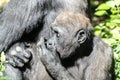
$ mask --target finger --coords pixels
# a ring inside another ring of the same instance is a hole
[[[16,67],[15,63],[12,58],[8,60],[8,63],[12,65],[14,67]]]
[[[44,38],[42,36],[41,41],[41,45],[42,49],[46,49],[45,42]]]
[[[37,44],[37,46],[39,46],[44,42],[44,38],[42,36]]]
[[[23,61],[20,59],[16,57],[14,57],[14,61],[16,66],[19,67],[23,67],[24,65]]]
[[[23,52],[22,55],[13,56],[17,58],[16,60],[20,60],[21,62],[25,64],[26,63],[30,60],[29,57],[24,56],[23,54],[25,54],[27,52]]]
[[[39,44],[37,44],[38,47],[37,48],[38,52],[41,58],[43,56],[43,52],[41,44],[41,40]],[[39,45],[40,46],[38,46],[38,45]]]
[[[25,52],[24,50],[22,55],[27,58],[30,58],[32,55],[32,50],[30,49],[26,49]]]
[[[44,38],[41,38],[41,45],[40,46],[42,53],[40,54],[45,55],[46,54],[47,48],[46,49]]]

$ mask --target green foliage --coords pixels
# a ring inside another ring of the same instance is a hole
[[[115,53],[116,53],[115,56],[115,63],[116,63],[115,67],[116,79],[116,80],[120,80],[120,42],[117,43],[112,46]]]
[[[0,0],[0,12],[2,12],[3,7],[10,1],[8,0]]]
[[[95,26],[94,30],[96,35],[98,35],[102,37],[105,42],[109,43],[112,47],[114,52],[115,64],[115,70],[116,80],[120,80],[120,0],[110,0],[106,1],[106,2],[99,5],[96,10],[95,15],[99,17],[98,18],[104,17],[105,20],[102,22],[98,24],[100,25]]]
[[[0,80],[10,80],[9,77],[3,75],[3,71],[5,70],[5,66],[3,65],[6,61],[6,58],[3,51],[0,56]]]

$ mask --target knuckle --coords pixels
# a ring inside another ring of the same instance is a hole
[[[11,50],[10,54],[13,55],[17,55],[17,52],[15,50]]]
[[[22,50],[23,49],[19,46],[16,46],[15,50],[18,52],[21,52]]]

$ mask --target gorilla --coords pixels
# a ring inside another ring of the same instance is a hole
[[[107,44],[101,40],[102,39],[98,37],[93,34],[93,28],[89,21],[90,20],[83,15],[78,12],[68,11],[64,11],[66,12],[63,12],[59,15],[57,17],[51,26],[52,36],[49,40],[45,41],[44,42],[44,38],[41,39],[39,45],[39,51],[41,60],[47,70],[52,76],[56,80],[113,80],[113,53],[111,47]]]
[[[57,15],[61,12],[66,11],[64,10],[73,11],[79,11],[81,13],[85,14],[85,12],[87,5],[87,0],[75,0],[77,1],[71,0],[59,0],[61,1],[55,0],[18,0],[20,1],[14,0],[10,0],[10,1],[6,7],[4,9],[1,15],[0,16],[0,39],[0,52],[2,51],[6,51],[9,47],[15,43],[20,41],[20,40],[24,42],[37,42],[39,38],[39,37],[43,36],[47,38],[47,40],[50,36],[50,30],[49,26],[54,20]],[[31,34],[29,33],[32,32]],[[33,34],[34,33],[36,34]]]
[[[27,54],[29,55],[32,54],[32,59],[30,62],[31,68],[29,69],[27,68],[23,73],[25,77],[26,80],[114,80],[113,72],[114,74],[113,67],[114,67],[113,62],[113,53],[111,47],[107,44],[101,40],[102,39],[98,37],[93,34],[93,28],[88,18],[78,12],[71,11],[67,11],[60,13],[56,18],[54,22],[50,25],[51,31],[51,38],[47,40],[42,37],[38,43],[28,48],[29,50],[29,52],[21,53],[21,54],[23,57],[16,57],[24,61],[23,58]],[[35,67],[38,66],[40,67]]]
[[[25,52],[30,53],[32,52],[28,50],[32,43],[34,44],[38,43],[38,42],[42,35],[45,39],[49,39],[51,36],[51,32],[50,25],[55,19],[57,15],[62,12],[67,10],[68,11],[77,11],[85,15],[86,15],[85,13],[87,6],[87,0],[18,0],[10,0],[10,1],[3,10],[3,11],[0,15],[0,52],[3,51],[5,51],[7,59],[10,64],[5,64],[6,67],[5,74],[9,76],[13,80],[27,80],[27,77],[23,77],[28,74],[26,70],[31,69],[31,72],[29,73],[36,72],[36,74],[41,74],[42,69],[40,65],[38,65],[42,63],[37,63],[38,60],[39,62],[39,58],[34,58],[33,54],[25,54],[27,53]],[[33,68],[29,67],[34,63],[39,64]],[[29,60],[33,61],[31,62],[28,64],[27,64]],[[41,68],[41,70],[39,72],[37,68]],[[37,80],[38,75],[35,79],[33,76],[34,79],[32,80]],[[29,74],[29,79],[31,79],[31,77]],[[25,65],[22,63],[26,63],[26,65]],[[22,54],[23,52],[24,54],[24,55]],[[35,52],[37,52],[36,50]],[[35,71],[36,69],[37,71]]]

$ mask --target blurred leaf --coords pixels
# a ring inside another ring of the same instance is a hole
[[[119,19],[120,21],[120,14],[116,14],[116,15],[111,14],[110,17],[112,19]]]
[[[117,23],[115,24],[119,23],[118,24],[120,23],[120,19],[115,19],[110,21],[113,23]]]
[[[10,78],[6,76],[2,76],[1,78],[0,76],[0,80],[12,80]]]
[[[116,23],[106,22],[106,26],[111,26],[111,28],[115,26],[117,26],[117,24]]]
[[[100,5],[99,5],[97,9],[95,10],[106,10],[110,9],[110,5],[109,7],[108,5],[104,3]]]
[[[115,7],[115,2],[113,1],[109,1],[105,3],[110,7]]]
[[[110,45],[116,43],[116,40],[111,38],[102,38],[104,41]]]
[[[4,52],[2,52],[1,55],[0,60],[1,58],[1,62],[5,62],[6,61],[6,57]]]
[[[5,66],[2,65],[0,68],[0,70],[1,72],[5,70]]]
[[[3,74],[4,73],[0,72],[0,76],[3,76]]]
[[[99,35],[100,36],[101,31],[95,31],[95,35]]]
[[[112,14],[116,14],[120,12],[116,7],[112,8],[111,9]]]
[[[120,4],[120,0],[114,0],[116,5],[119,6]]]
[[[113,38],[116,39],[120,39],[120,34],[118,30],[116,29],[114,29],[110,32],[113,34]]]
[[[94,29],[96,31],[100,31],[102,28],[99,26],[95,26]]]
[[[109,14],[107,12],[107,11],[102,10],[100,11],[95,12],[96,17],[97,16],[101,16]]]

